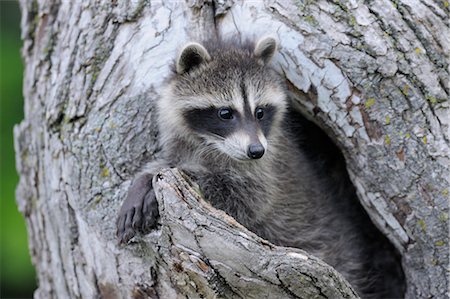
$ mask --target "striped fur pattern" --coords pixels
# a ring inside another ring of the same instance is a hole
[[[146,165],[142,173],[131,188],[118,219],[118,234],[120,239],[126,242],[138,231],[146,231],[153,225],[158,213],[149,207],[155,200],[147,181],[162,167],[178,167],[191,176],[199,185],[205,197],[216,207],[225,211],[253,232],[278,245],[301,248],[324,260],[343,274],[363,298],[401,297],[403,290],[401,279],[390,278],[394,286],[387,285],[382,278],[385,274],[377,270],[371,260],[382,252],[382,258],[399,268],[397,262],[382,250],[377,251],[367,244],[368,239],[360,226],[364,224],[350,200],[351,192],[332,181],[302,149],[298,129],[294,130],[284,85],[280,78],[269,65],[270,58],[275,54],[276,42],[272,37],[260,39],[258,44],[214,41],[206,44],[190,43],[182,49],[176,63],[174,72],[158,104],[158,119],[163,159]],[[249,154],[249,146],[256,144],[263,155],[256,158]]]

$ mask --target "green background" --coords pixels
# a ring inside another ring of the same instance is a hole
[[[23,65],[20,52],[22,44],[20,37],[20,11],[17,1],[10,1],[0,0],[0,124],[1,139],[0,154],[0,284],[0,298],[32,298],[36,286],[35,273],[29,256],[26,231],[24,218],[18,211],[15,201],[15,191],[18,181],[18,177],[15,167],[15,158],[13,144],[13,126],[23,120],[23,100],[22,91]]]

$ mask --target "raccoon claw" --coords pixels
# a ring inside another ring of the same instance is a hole
[[[151,189],[146,195],[143,206],[143,215],[146,215],[145,216],[142,223],[141,224],[141,228],[142,232],[147,233],[156,226],[159,215],[158,203],[153,189]]]
[[[145,175],[136,180],[135,184],[132,185],[124,202],[119,213],[116,224],[117,228],[116,235],[120,244],[126,244],[138,233],[147,233],[156,226],[157,218],[159,215],[158,206],[155,194],[151,184],[151,176]]]

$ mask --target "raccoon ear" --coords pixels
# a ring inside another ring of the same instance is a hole
[[[188,72],[193,68],[205,62],[210,60],[211,58],[207,50],[201,45],[195,42],[191,42],[184,46],[179,55],[177,59],[176,66],[176,70],[178,74],[182,74]]]
[[[255,57],[261,59],[264,64],[268,64],[275,53],[277,49],[277,43],[275,38],[270,36],[262,38],[256,43],[256,44],[254,52]]]

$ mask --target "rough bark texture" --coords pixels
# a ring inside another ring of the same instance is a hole
[[[443,298],[448,296],[449,234],[448,228],[449,170],[449,47],[448,1],[428,0],[320,1],[144,1],[81,1],[21,0],[25,67],[25,119],[15,130],[17,167],[21,177],[17,192],[18,205],[27,220],[31,252],[39,280],[36,298],[146,298],[196,297],[200,295],[232,297],[352,298],[356,296],[346,282],[333,269],[302,251],[272,246],[200,200],[177,171],[165,171],[156,182],[159,202],[162,208],[160,229],[124,248],[118,247],[114,235],[115,217],[134,173],[143,162],[154,159],[158,152],[153,103],[158,96],[178,47],[188,40],[200,40],[212,35],[254,37],[275,32],[282,46],[274,64],[286,76],[290,89],[300,108],[332,137],[342,150],[359,197],[374,222],[400,251],[408,285],[406,298]]]

